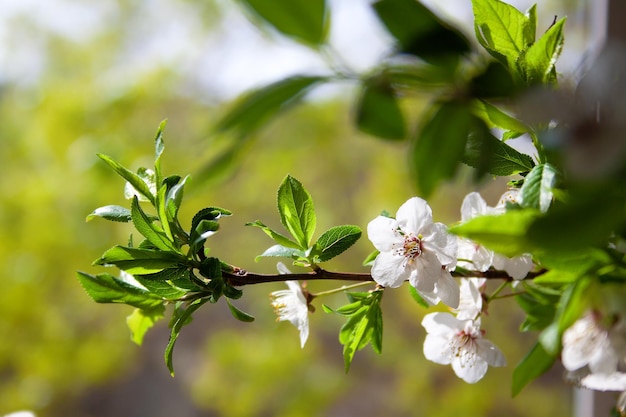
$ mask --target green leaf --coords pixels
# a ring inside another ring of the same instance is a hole
[[[499,0],[472,0],[474,19],[474,25],[477,38],[480,44],[495,57],[511,68],[515,68],[515,62],[522,51],[534,42],[535,34],[536,17],[532,17],[525,15],[514,7]]]
[[[186,307],[181,303],[178,304],[175,309],[170,324],[171,329],[169,341],[165,350],[165,362],[172,376],[174,376],[173,359],[173,349],[183,326],[191,322],[192,314],[209,300],[204,298],[195,300],[187,305]]]
[[[483,100],[474,100],[471,106],[473,114],[479,117],[486,122],[488,127],[492,128],[496,127],[507,131],[528,132],[531,130],[527,125],[493,105]]]
[[[327,261],[342,253],[350,247],[361,237],[362,232],[359,226],[347,225],[333,227],[322,234],[316,242],[316,249],[319,253],[319,260],[323,262]]]
[[[534,210],[526,209],[528,210],[512,210],[500,215],[488,215],[476,217],[468,221],[450,228],[448,232],[464,237],[481,244],[496,252],[510,257],[520,255],[531,251],[533,247],[529,242],[527,236],[528,230],[533,221],[540,215]]]
[[[103,219],[119,222],[127,222],[131,221],[131,214],[130,210],[120,206],[116,205],[107,205],[96,209],[90,214],[87,216],[86,221],[89,221],[96,217],[105,218]]]
[[[135,278],[141,277],[142,279],[152,281],[161,281],[176,280],[185,277],[190,269],[183,267],[172,268],[168,268],[156,273],[140,275],[135,275]]]
[[[246,226],[252,226],[260,228],[271,238],[275,241],[281,246],[287,247],[288,248],[301,250],[301,246],[297,243],[294,242],[288,238],[281,234],[276,232],[264,224],[259,220],[252,222],[246,223]]]
[[[245,322],[252,322],[256,319],[255,318],[247,313],[243,312],[233,305],[229,298],[225,298],[227,302],[228,307],[233,317],[240,321]]]
[[[163,304],[151,309],[136,309],[128,316],[126,321],[131,333],[131,340],[138,345],[142,344],[144,336],[149,329],[153,327],[156,322],[164,317],[165,306]]]
[[[155,273],[167,268],[171,268],[186,264],[187,259],[183,256],[173,252],[168,252],[157,250],[126,247],[118,245],[111,248],[104,253],[102,257],[93,262],[94,265],[114,265],[123,270],[133,275],[138,274],[138,275]]]
[[[472,118],[468,106],[462,103],[444,102],[422,128],[411,155],[411,164],[415,174],[418,188],[425,197],[429,196],[441,181],[451,178],[455,173],[459,162],[463,156]]]
[[[189,292],[188,289],[179,287],[174,283],[180,281],[180,279],[173,281],[162,281],[144,278],[151,275],[135,275],[135,279],[153,294],[158,296],[165,300],[177,300]]]
[[[542,84],[556,84],[556,77],[555,64],[561,52],[564,41],[563,28],[566,18],[564,17],[551,26],[541,38],[523,53],[518,61],[518,65],[525,75],[527,84],[531,85]]]
[[[472,77],[468,85],[471,96],[478,98],[509,98],[520,92],[520,87],[515,81],[510,71],[503,65],[496,61],[491,61],[482,72]]]
[[[468,137],[462,162],[478,170],[479,177],[486,173],[499,176],[509,176],[530,171],[533,167],[534,163],[531,157],[516,150],[510,146],[494,137],[484,123],[478,122],[474,130]]]
[[[314,85],[326,80],[324,77],[314,76],[292,76],[249,93],[239,99],[235,105],[218,123],[215,128],[215,132],[233,132],[242,137],[251,134],[270,118],[276,115],[281,111],[286,109],[288,105],[292,104]]]
[[[356,123],[359,129],[364,132],[384,139],[397,140],[403,140],[406,136],[406,125],[403,114],[397,99],[396,94],[390,84],[381,77],[375,77],[365,81],[361,88],[360,95],[356,105]]]
[[[467,39],[458,31],[445,23],[420,2],[412,0],[380,0],[372,4],[379,18],[398,43],[400,52],[415,55],[427,61],[436,61],[441,58],[460,55],[470,51],[470,45]]]
[[[89,296],[97,303],[119,303],[131,305],[137,308],[150,309],[162,304],[163,300],[159,297],[143,289],[127,283],[109,274],[103,274],[93,275],[81,272],[77,272],[77,276],[81,284]]]
[[[175,246],[174,242],[171,241],[161,228],[156,225],[145,213],[141,208],[138,201],[138,199],[135,195],[131,204],[131,218],[136,229],[155,247],[164,251],[174,252],[178,252],[178,250]]]
[[[528,230],[528,239],[534,246],[543,247],[546,251],[561,254],[567,253],[580,254],[587,247],[595,245],[606,246],[609,238],[617,230],[622,230],[625,225],[624,207],[626,206],[626,197],[623,190],[617,185],[608,187],[601,184],[595,184],[582,188],[569,188],[568,204],[554,203],[546,215],[536,220]]]
[[[255,258],[255,262],[256,261],[263,257],[285,257],[289,258],[294,259],[305,257],[305,252],[301,250],[290,247],[286,247],[281,245],[274,245],[266,250],[260,255]]]
[[[155,206],[155,197],[150,189],[148,185],[140,176],[127,169],[107,155],[101,154],[97,155],[114,170],[119,175],[131,184],[138,192],[144,196]]]
[[[558,171],[551,165],[547,163],[535,166],[526,177],[523,185],[520,190],[521,199],[520,204],[522,207],[526,207],[538,209],[542,212],[546,212],[552,203],[553,195],[552,189],[557,185]]]
[[[423,299],[416,289],[412,285],[408,285],[409,292],[414,301],[419,305],[424,308],[429,308],[430,304]]]
[[[371,266],[373,265],[376,258],[380,252],[378,250],[374,250],[365,258],[362,264],[364,266]]]
[[[538,341],[525,357],[516,367],[513,373],[512,391],[512,395],[515,396],[520,393],[523,388],[530,382],[549,370],[556,359],[556,356],[548,354]]]
[[[316,226],[316,217],[311,197],[298,180],[288,175],[283,181],[279,188],[277,197],[278,209],[282,223],[303,250],[308,249],[310,243]]]
[[[239,0],[253,11],[266,22],[283,34],[293,38],[298,41],[310,46],[319,47],[325,42],[328,31],[328,8],[325,0],[274,0],[270,2],[263,0]]]
[[[156,184],[160,184],[162,176],[161,167],[161,157],[165,148],[163,140],[163,133],[167,123],[167,120],[163,120],[160,124],[158,128],[157,132],[155,136],[155,166]]]

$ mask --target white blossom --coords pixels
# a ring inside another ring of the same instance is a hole
[[[458,319],[463,320],[471,319],[472,320],[476,319],[482,312],[483,299],[482,297],[481,288],[486,282],[486,278],[462,278],[460,286],[460,300],[458,308],[456,310],[456,315]]]
[[[604,327],[600,322],[600,314],[591,311],[579,319],[563,333],[563,346],[561,358],[564,367],[576,378],[579,385],[585,388],[603,391],[626,391],[626,373],[620,371],[619,366],[626,358],[626,353],[621,342],[624,338],[624,323],[620,322],[608,328]]]
[[[505,366],[506,362],[502,352],[490,341],[484,338],[480,326],[480,319],[472,320],[461,320],[448,313],[437,312],[428,314],[424,317],[422,324],[428,333],[424,342],[423,351],[426,359],[444,365],[451,364],[453,370],[458,377],[469,383],[474,383],[483,378],[487,371],[489,365],[494,366]]]
[[[301,286],[298,281],[284,281],[289,288],[288,290],[283,290],[275,291],[270,294],[271,304],[278,316],[277,321],[289,321],[299,330],[301,347],[304,347],[309,335],[309,315],[308,303]],[[281,274],[287,274],[291,272],[280,262],[277,267]]]
[[[398,209],[395,219],[383,216],[379,216],[370,222],[367,229],[369,239],[380,252],[375,261],[371,271],[373,279],[379,284],[386,287],[399,287],[407,279],[428,302],[435,303],[441,301],[454,308],[459,303],[459,288],[449,272],[456,266],[456,238],[447,233],[447,227],[441,223],[434,223],[432,219],[432,210],[425,200],[413,196]]]
[[[457,255],[458,261],[458,265],[466,269],[474,270],[483,272],[489,269],[493,261],[494,252],[486,248],[480,244],[472,241],[468,239],[459,237]],[[479,216],[491,214],[492,210],[486,203],[484,199],[476,192],[472,192],[464,198],[461,208],[461,221],[465,222]]]

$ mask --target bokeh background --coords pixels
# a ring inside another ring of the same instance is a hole
[[[276,321],[267,296],[283,284],[247,288],[239,305],[258,319],[252,324],[237,323],[223,303],[205,306],[182,334],[175,351],[176,377],[171,379],[162,359],[169,332],[165,320],[152,329],[141,347],[132,344],[124,321],[131,307],[94,304],[79,286],[75,271],[102,272],[90,263],[112,245],[125,242],[132,229],[123,224],[84,219],[95,207],[124,203],[123,182],[95,156],[106,153],[132,169],[152,164],[154,132],[166,118],[164,169],[167,174],[191,174],[180,218],[189,223],[196,210],[212,204],[235,212],[209,242],[213,255],[255,272],[275,272],[275,261],[253,259],[272,243],[261,231],[243,225],[258,218],[279,229],[274,192],[287,173],[301,180],[315,199],[319,230],[346,223],[364,226],[384,209],[392,212],[414,192],[403,145],[381,141],[358,132],[351,121],[353,88],[346,84],[314,92],[299,106],[281,115],[247,140],[238,142],[233,157],[219,167],[212,163],[234,140],[211,135],[211,128],[241,92],[293,73],[324,73],[324,61],[304,47],[254,26],[237,4],[229,0],[102,0],[87,2],[68,0],[0,0],[0,414],[26,408],[43,417],[165,416],[551,416],[572,414],[571,388],[563,384],[558,366],[525,389],[515,400],[510,397],[511,373],[536,336],[517,332],[523,318],[512,302],[494,303],[483,323],[489,336],[505,353],[509,366],[493,369],[475,386],[457,379],[450,368],[429,363],[422,356],[423,329],[419,324],[425,312],[403,288],[385,293],[383,304],[385,327],[382,356],[374,354],[369,347],[357,353],[349,374],[345,374],[338,334],[342,319],[323,313],[320,302],[311,318],[311,335],[305,348],[300,350],[296,328]],[[350,66],[363,72],[389,49],[389,39],[369,13],[366,0],[332,0],[331,41]],[[575,78],[593,38],[593,17],[586,1],[540,1],[540,24],[547,29],[554,15],[569,15],[562,69],[564,78]],[[493,206],[506,183],[489,179],[478,185],[471,183],[471,172],[461,171],[456,181],[441,188],[431,200],[436,221],[450,223],[459,220],[461,201],[466,193],[477,188]],[[365,236],[351,251],[328,264],[331,270],[366,271],[360,264],[372,248]],[[470,0],[429,2],[445,16],[471,30]],[[406,105],[419,123],[420,99]],[[345,299],[339,294],[322,302],[337,308]],[[524,10],[531,2],[515,2]],[[331,287],[315,283],[315,291]]]

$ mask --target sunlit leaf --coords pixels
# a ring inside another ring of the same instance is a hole
[[[251,9],[257,14],[267,23],[283,34],[291,37],[310,46],[319,46],[324,43],[328,30],[328,21],[329,19],[327,5],[325,0],[274,0],[270,2],[262,0],[238,0]]]
[[[361,229],[357,226],[347,225],[333,227],[322,234],[316,242],[316,250],[319,251],[319,260],[323,262],[331,259],[345,251],[355,243],[360,237],[362,233]]]
[[[87,216],[86,220],[89,221],[97,217],[102,218],[113,221],[120,222],[127,222],[131,221],[131,214],[130,210],[120,206],[116,205],[107,205],[96,209],[91,213]]]
[[[553,195],[552,189],[557,185],[558,173],[555,167],[547,163],[534,167],[526,177],[523,185],[520,191],[521,199],[520,206],[539,209],[542,212],[546,212],[552,203]]]
[[[150,309],[162,304],[163,300],[156,295],[135,286],[129,284],[109,274],[103,274],[93,275],[78,271],[77,276],[81,284],[89,296],[97,303],[121,303],[130,305],[139,308],[145,308]]]
[[[111,248],[104,253],[102,257],[93,262],[94,265],[114,265],[123,270],[131,274],[138,274],[138,275],[155,273],[167,268],[171,268],[183,264],[187,261],[185,257],[176,253],[157,250],[126,247],[117,245]]]
[[[287,176],[280,185],[277,197],[278,209],[282,223],[302,249],[307,250],[316,227],[316,218],[312,198],[299,181],[291,176]]]
[[[301,246],[297,243],[294,242],[287,237],[273,230],[267,226],[259,220],[255,220],[257,221],[247,223],[246,226],[252,226],[257,227],[263,230],[266,234],[280,245],[288,248],[301,250]]]
[[[131,333],[131,340],[138,345],[142,344],[145,335],[148,330],[153,327],[156,322],[164,317],[165,308],[162,304],[151,309],[136,309],[128,316],[126,321]]]
[[[526,76],[527,83],[531,85],[536,84],[556,84],[556,79],[555,64],[561,52],[564,41],[563,28],[566,18],[561,18],[546,31],[546,33],[524,52],[518,61],[518,64]]]
[[[155,203],[155,197],[149,187],[146,183],[139,175],[134,173],[121,165],[110,157],[106,155],[102,154],[97,155],[105,162],[117,173],[123,178],[131,184],[139,193],[145,197],[154,205]]]
[[[234,318],[235,318],[240,321],[245,322],[252,322],[256,319],[254,317],[242,311],[232,304],[232,302],[228,299],[230,298],[226,298],[227,304],[230,311]]]

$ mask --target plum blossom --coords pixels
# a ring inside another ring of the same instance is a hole
[[[457,254],[459,266],[464,268],[483,272],[489,269],[493,260],[494,252],[477,243],[465,238],[458,237],[458,249]],[[465,222],[479,216],[491,214],[493,210],[488,206],[483,198],[476,192],[472,192],[464,198],[461,208],[461,221]]]
[[[386,287],[400,287],[406,279],[430,303],[435,304],[440,301],[454,308],[458,306],[459,298],[459,286],[449,273],[456,265],[456,238],[449,234],[445,225],[433,222],[431,208],[424,199],[413,197],[404,203],[398,210],[395,218],[379,216],[370,222],[367,229],[369,239],[380,253],[375,260],[371,272],[373,279],[379,284]]]
[[[467,269],[485,272],[491,265],[496,269],[504,271],[511,277],[517,280],[522,279],[527,276],[530,271],[533,267],[532,257],[528,254],[519,255],[511,258],[491,251],[479,244],[463,238],[459,238],[457,256],[459,259],[458,265]],[[502,214],[506,212],[507,204],[514,204],[520,201],[519,190],[514,189],[506,191],[500,198],[498,204],[494,207],[489,207],[479,193],[473,192],[467,195],[462,203],[461,212],[462,221],[464,222],[479,216],[485,215]]]
[[[600,322],[600,314],[591,311],[579,319],[563,333],[563,347],[561,357],[563,365],[577,381],[580,386],[590,389],[604,391],[626,391],[626,373],[618,371],[619,365],[626,358],[626,353],[620,343],[624,337],[624,322],[620,322],[606,329]]]
[[[456,315],[458,319],[463,320],[471,319],[472,320],[476,319],[482,312],[483,300],[480,288],[486,283],[486,278],[462,278],[460,286],[460,300],[458,308],[456,310]]]
[[[301,286],[298,281],[284,281],[289,288],[288,290],[283,290],[275,291],[270,294],[271,304],[278,316],[277,321],[289,321],[299,330],[301,347],[304,347],[309,335],[309,321],[308,314],[309,312],[308,303]],[[287,274],[291,272],[280,262],[277,267],[280,274]]]
[[[428,333],[424,342],[423,351],[426,359],[442,365],[451,364],[453,370],[458,377],[469,383],[474,383],[483,378],[487,371],[489,365],[498,367],[506,365],[506,361],[501,351],[490,341],[484,338],[480,326],[480,318],[474,320],[470,319],[465,320],[459,319],[448,313],[437,312],[428,314],[424,317],[422,324]]]

